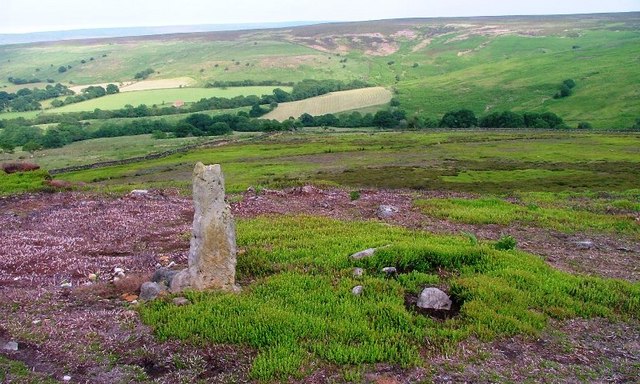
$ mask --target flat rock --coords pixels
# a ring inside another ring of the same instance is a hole
[[[154,282],[165,285],[166,287],[170,287],[172,281],[175,276],[178,272],[178,271],[163,267],[159,267],[154,273],[152,277],[151,281]]]
[[[353,259],[357,260],[369,257],[373,255],[377,249],[378,248],[369,248],[355,253],[350,256]]]
[[[397,269],[394,267],[384,267],[383,269],[382,267],[382,272],[384,272],[387,276],[388,277],[395,276],[397,273]]]
[[[588,240],[584,240],[582,241],[578,241],[575,243],[577,248],[579,249],[586,250],[591,249],[595,247],[595,245],[592,241]]]
[[[183,297],[175,297],[173,300],[173,304],[177,306],[182,306],[191,304],[191,303],[187,298]]]
[[[18,343],[14,341],[10,341],[4,344],[6,345],[3,346],[3,350],[12,351],[18,351],[19,347]]]
[[[392,205],[380,205],[377,210],[376,214],[378,218],[383,219],[389,218],[399,212],[398,208]]]
[[[352,294],[356,296],[360,296],[363,292],[363,286],[359,285],[357,286],[355,286],[352,290]]]
[[[431,287],[424,289],[421,293],[419,297],[417,302],[417,306],[424,309],[449,310],[451,309],[452,302],[448,295],[444,292],[437,288]]]

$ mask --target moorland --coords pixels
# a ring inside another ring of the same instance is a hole
[[[635,69],[640,58],[640,13],[591,15],[393,20],[327,24],[275,29],[74,40],[0,46],[0,162],[36,164],[36,171],[0,174],[0,345],[13,345],[0,351],[0,382],[59,382],[67,375],[72,382],[361,382],[384,383],[449,382],[634,382],[640,374],[640,76]],[[186,265],[193,212],[190,196],[192,167],[197,161],[222,164],[228,199],[237,222],[239,293],[187,292],[188,306],[175,306],[170,296],[139,304],[139,287],[159,266]],[[416,308],[417,297],[424,287],[437,287],[451,295],[454,309],[445,313]],[[349,255],[374,246],[379,249],[372,257],[355,261]],[[381,268],[395,266],[398,274],[390,278]],[[393,206],[392,214],[380,214],[380,206]],[[351,293],[357,284],[364,287],[361,296]]]

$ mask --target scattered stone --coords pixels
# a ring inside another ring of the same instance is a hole
[[[235,226],[230,207],[225,201],[224,177],[219,164],[206,166],[198,161],[193,172],[193,189],[194,215],[191,241],[188,262],[188,268],[177,273],[171,281],[171,292],[179,292],[186,288],[199,290],[211,288],[234,291],[240,290],[235,284],[236,254],[236,239]]]
[[[384,267],[381,271],[385,273],[387,277],[393,277],[397,275],[397,269],[394,267]]]
[[[356,296],[360,296],[363,292],[363,286],[359,285],[357,286],[355,286],[352,290],[352,294]]]
[[[353,277],[357,278],[361,278],[364,274],[364,270],[361,268],[354,268],[353,273]]]
[[[164,290],[162,286],[155,282],[146,282],[141,285],[139,299],[143,301],[149,301],[153,300]]]
[[[452,302],[448,295],[444,292],[437,288],[431,287],[429,288],[425,288],[421,293],[418,299],[417,304],[418,307],[426,309],[449,310],[451,309]]]
[[[145,195],[149,193],[149,191],[145,189],[135,189],[130,192],[131,197],[132,196],[137,197]]]
[[[18,351],[19,347],[18,343],[14,341],[10,341],[4,344],[6,345],[3,346],[3,350],[14,351]]]
[[[576,242],[576,245],[578,249],[586,250],[594,248],[595,244],[592,241],[588,240],[583,240],[585,241],[580,241]]]
[[[72,379],[71,376],[67,375],[63,376],[63,381],[67,382],[71,380]]]
[[[397,207],[390,205],[380,205],[377,210],[376,214],[378,218],[383,219],[389,218],[396,214],[399,210]]]
[[[357,252],[349,256],[353,259],[358,260],[369,257],[373,255],[377,249],[378,248],[369,248],[362,251]]]
[[[187,298],[183,297],[177,297],[173,299],[173,304],[177,306],[182,306],[191,304],[191,303]]]
[[[165,286],[170,288],[171,282],[174,277],[178,272],[178,271],[163,267],[160,267],[155,271],[151,281],[154,282],[165,285]]]
[[[306,185],[301,188],[301,192],[305,194],[310,194],[316,192],[316,188],[310,185]]]
[[[97,281],[98,277],[97,274],[93,273],[92,273],[88,275],[88,279],[93,282]]]
[[[35,320],[33,320],[32,323],[33,325],[37,325],[41,323],[41,320],[37,319]]]
[[[61,283],[60,287],[63,288],[72,288],[72,283],[70,282],[64,282],[62,283]]]
[[[119,277],[121,278],[125,276],[124,269],[119,267],[115,267],[113,271],[115,276]]]

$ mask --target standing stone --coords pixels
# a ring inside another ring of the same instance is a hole
[[[178,292],[186,288],[201,290],[209,288],[235,291],[239,289],[235,284],[236,252],[236,241],[235,226],[229,205],[225,201],[224,178],[219,164],[205,166],[200,162],[195,165],[193,173],[193,188],[194,216],[188,263],[188,268],[177,273],[171,283],[171,292]]]

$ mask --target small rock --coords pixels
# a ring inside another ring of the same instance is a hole
[[[586,241],[579,241],[575,243],[578,249],[580,249],[585,250],[594,248],[594,246],[595,246],[593,242],[589,240],[584,240]]]
[[[41,323],[41,320],[33,320],[32,323],[33,325],[37,325]]]
[[[18,349],[19,347],[17,342],[13,341],[8,341],[3,347],[4,350],[13,351],[18,351]]]
[[[89,280],[94,282],[97,281],[98,277],[97,275],[98,274],[92,273],[88,275],[88,278]]]
[[[115,277],[123,278],[125,275],[124,270],[123,268],[115,267],[113,271]]]
[[[72,283],[70,282],[64,282],[59,286],[62,288],[72,288]]]
[[[429,288],[425,288],[421,293],[418,299],[417,304],[418,307],[426,309],[449,310],[451,309],[452,302],[448,295],[444,292],[437,288],[431,287]]]
[[[357,286],[355,286],[352,290],[352,294],[356,296],[358,296],[362,294],[363,290],[363,286],[359,285]]]
[[[365,271],[361,268],[354,268],[353,273],[353,277],[357,278],[361,278],[363,276],[364,272]]]
[[[351,255],[350,257],[353,259],[357,260],[372,256],[375,252],[378,249],[376,248],[369,248],[362,251],[360,251]]]
[[[309,185],[306,185],[301,188],[301,192],[305,194],[310,194],[315,192],[315,188],[314,187]]]
[[[384,267],[381,271],[385,273],[387,277],[392,277],[396,275],[397,273],[397,269],[394,267]]]
[[[131,197],[132,196],[141,196],[147,194],[148,194],[149,191],[145,189],[135,189],[130,192]]]
[[[191,303],[187,298],[183,297],[177,297],[173,299],[173,304],[177,306],[182,306],[191,304]]]
[[[168,268],[161,267],[155,271],[151,281],[156,283],[163,284],[167,287],[171,286],[171,281],[178,272],[179,271],[172,270]]]
[[[139,299],[143,301],[148,301],[153,300],[164,290],[162,286],[155,282],[146,282],[141,285]]]
[[[67,375],[63,376],[63,381],[67,382],[71,380],[72,379],[71,376]]]
[[[378,218],[383,219],[389,218],[396,214],[399,211],[397,207],[390,205],[380,205],[377,210],[376,214]]]
[[[126,293],[125,293],[121,295],[121,299],[130,303],[137,300],[138,298],[138,296],[134,294]]]

